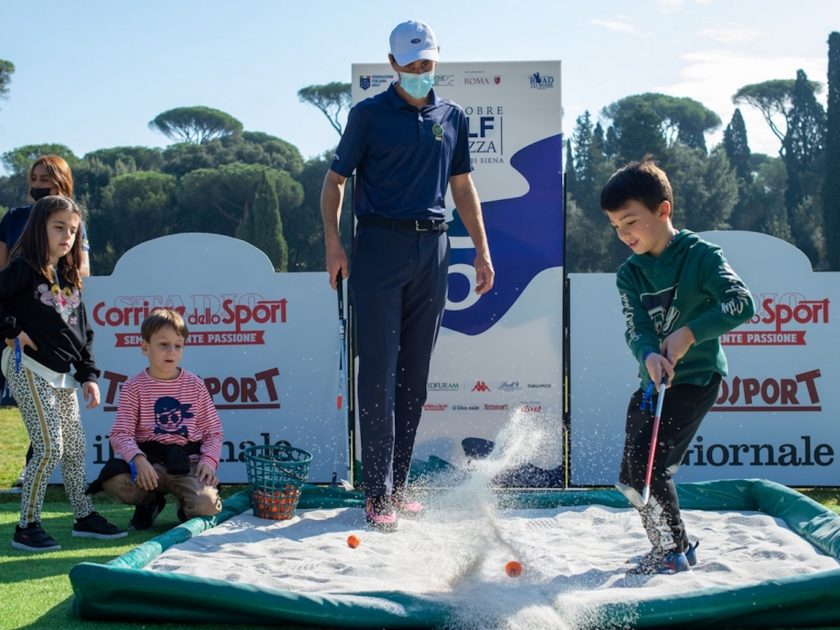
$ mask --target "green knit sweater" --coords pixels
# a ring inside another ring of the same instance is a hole
[[[709,383],[714,373],[727,375],[727,361],[720,344],[720,336],[753,317],[755,309],[750,291],[729,265],[719,247],[702,239],[690,230],[681,230],[658,257],[647,254],[630,256],[617,271],[617,283],[626,325],[625,338],[640,367],[641,384],[643,388],[651,381],[643,361],[650,352],[659,352],[661,341],[672,332],[686,324],[697,340],[676,366],[673,384],[685,383],[703,386]]]

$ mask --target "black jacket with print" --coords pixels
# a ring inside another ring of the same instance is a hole
[[[95,364],[93,354],[93,332],[88,322],[80,291],[68,283],[62,283],[61,288],[51,282],[22,258],[17,256],[0,274],[0,339],[12,339],[24,330],[38,348],[36,352],[30,347],[25,347],[24,352],[39,363],[59,373],[69,373],[75,367],[75,378],[80,383],[96,380],[100,373]]]

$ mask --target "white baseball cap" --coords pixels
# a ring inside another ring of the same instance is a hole
[[[405,66],[419,59],[438,61],[439,57],[439,49],[436,38],[432,30],[427,24],[417,21],[407,21],[396,26],[390,36],[390,51],[399,66]]]

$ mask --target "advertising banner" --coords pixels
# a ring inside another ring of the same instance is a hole
[[[115,418],[121,384],[148,366],[140,347],[140,323],[154,307],[171,307],[182,312],[190,332],[181,366],[203,378],[221,418],[225,435],[218,475],[223,482],[243,482],[247,479],[242,453],[250,445],[286,441],[313,454],[309,481],[329,482],[348,477],[348,461],[346,409],[337,409],[338,373],[338,331],[335,293],[330,289],[326,273],[276,273],[264,253],[244,241],[219,235],[189,233],[163,237],[136,246],[119,259],[112,276],[88,278],[83,296],[94,331],[95,359],[103,374],[99,381],[103,401],[96,410],[81,409],[87,440],[87,474],[93,480],[111,453],[107,435]],[[58,471],[53,481],[61,481]]]
[[[831,310],[840,300],[840,273],[814,272],[806,255],[788,243],[763,234],[733,231],[704,233],[700,236],[721,246],[729,262],[751,289],[756,306],[756,317],[721,338],[730,366],[717,400],[694,439],[678,476],[682,482],[729,478],[764,478],[794,486],[833,486],[840,480],[840,430],[840,391],[833,386],[840,381],[840,330]],[[638,385],[636,364],[623,341],[624,326],[613,274],[570,274],[570,368],[572,485],[610,485],[616,481],[622,448],[627,400]]]
[[[517,485],[561,485],[562,404],[563,268],[562,114],[559,61],[442,63],[436,69],[435,93],[459,104],[468,116],[473,178],[480,197],[496,278],[494,290],[482,297],[475,296],[474,249],[449,197],[447,203],[451,251],[448,302],[432,364],[428,396],[415,447],[416,466],[463,467],[469,457],[488,455],[499,429],[515,421],[545,437],[532,445]],[[352,94],[354,104],[388,88],[397,74],[386,64],[353,64]]]

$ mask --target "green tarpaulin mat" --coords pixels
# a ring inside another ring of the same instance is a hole
[[[75,612],[84,618],[140,620],[195,623],[302,624],[339,628],[429,628],[446,626],[452,611],[438,601],[415,594],[391,591],[312,595],[180,574],[149,571],[142,569],[161,552],[250,508],[246,492],[226,499],[223,512],[213,518],[195,518],[147,542],[106,564],[82,563],[70,570]],[[828,626],[840,624],[840,569],[754,583],[735,588],[704,589],[685,595],[650,598],[634,603],[630,615],[626,603],[600,605],[597,612],[598,627],[626,627],[629,618],[634,628],[724,628],[776,628],[786,626]],[[789,528],[824,553],[840,561],[840,516],[790,488],[764,480],[724,480],[678,485],[681,504],[684,509],[757,511],[782,520]],[[618,490],[506,491],[506,508],[550,509],[562,506],[599,505],[618,508],[630,507]],[[305,486],[298,508],[362,507],[361,494],[332,488]]]

